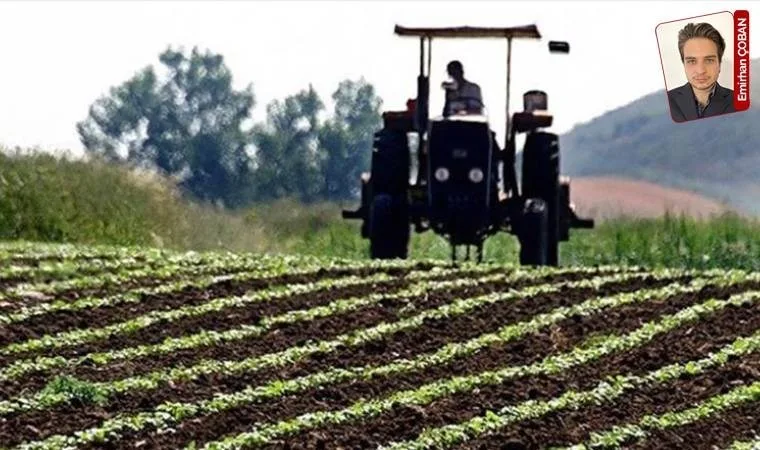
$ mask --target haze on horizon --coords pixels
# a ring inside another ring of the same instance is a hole
[[[671,1],[606,2],[428,1],[240,1],[0,1],[0,49],[4,57],[0,74],[0,145],[69,150],[76,154],[83,152],[74,124],[86,117],[90,104],[147,65],[160,66],[158,55],[169,46],[209,50],[223,55],[239,89],[252,82],[257,104],[251,115],[256,123],[265,120],[265,105],[313,85],[330,109],[330,96],[342,79],[363,77],[377,88],[386,109],[403,109],[407,99],[415,97],[419,41],[394,35],[393,26],[510,26],[537,24],[543,41],[513,41],[511,113],[522,108],[522,93],[533,88],[548,91],[550,109],[555,115],[554,132],[563,132],[665,86],[655,32],[658,23],[737,9],[759,12],[760,2]],[[503,141],[506,41],[439,41],[434,41],[431,84],[431,115],[438,115],[444,101],[440,87],[448,60],[459,59],[464,63],[467,78],[480,84],[498,141]],[[547,49],[548,40],[569,40],[570,55],[550,55]],[[757,58],[757,26],[750,29],[751,57]]]

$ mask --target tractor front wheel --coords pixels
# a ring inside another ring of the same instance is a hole
[[[370,249],[370,256],[374,259],[406,259],[408,255],[408,245],[410,237],[410,229],[407,199],[400,196],[393,196],[389,194],[377,194],[372,200],[369,213],[370,217],[369,227]]]
[[[549,264],[549,248],[550,242],[548,230],[548,224],[549,212],[545,201],[538,198],[532,198],[526,200],[523,211],[519,234],[520,246],[520,265],[544,266]]]

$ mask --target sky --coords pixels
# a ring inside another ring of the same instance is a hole
[[[634,2],[592,1],[421,1],[260,1],[256,0],[218,1],[0,1],[0,145],[42,148],[51,151],[83,152],[74,125],[87,117],[89,105],[147,65],[161,66],[157,56],[168,47],[207,50],[222,54],[233,75],[236,89],[252,84],[257,104],[251,115],[256,123],[265,120],[265,105],[313,85],[329,108],[331,95],[342,79],[363,77],[375,86],[386,110],[404,109],[407,98],[415,98],[419,40],[393,34],[394,26],[499,26],[538,25],[542,41],[513,41],[510,113],[522,108],[522,92],[538,88],[548,93],[549,111],[555,115],[553,131],[561,133],[665,86],[655,29],[659,23],[738,9],[750,10],[750,25],[760,12],[760,1],[640,1]],[[431,79],[431,111],[434,116],[442,109],[443,95],[440,87],[448,60],[459,59],[464,63],[466,78],[480,84],[492,126],[503,143],[506,82],[506,44],[505,40],[434,40]],[[549,54],[547,44],[550,39],[570,42],[570,54]],[[760,56],[759,24],[750,29],[751,58]]]

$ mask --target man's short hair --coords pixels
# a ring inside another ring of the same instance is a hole
[[[447,66],[447,72],[452,73],[458,73],[463,74],[464,71],[463,66],[461,62],[457,60],[452,60],[454,61],[449,62]]]
[[[722,62],[722,58],[726,46],[725,41],[717,29],[710,24],[705,22],[696,24],[692,23],[687,24],[684,28],[679,31],[678,38],[678,45],[681,58],[681,61],[684,62],[684,54],[683,49],[685,44],[689,39],[696,38],[708,38],[716,44],[718,51],[718,56],[719,62]]]

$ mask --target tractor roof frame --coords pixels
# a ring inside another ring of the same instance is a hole
[[[540,40],[542,37],[536,25],[532,24],[523,26],[505,27],[474,27],[470,26],[450,27],[423,27],[419,28],[396,25],[394,31],[396,35],[404,37],[418,37],[420,41],[420,78],[425,77],[429,83],[432,55],[432,39],[503,39],[507,40],[506,65],[506,112],[505,139],[509,136],[510,128],[509,103],[510,95],[512,39],[531,39]],[[569,43],[561,41],[549,41],[549,50],[553,53],[569,53]],[[427,39],[427,75],[425,75],[425,43]],[[425,98],[425,107],[429,109],[429,101]],[[425,111],[425,117],[428,117],[429,112]],[[429,86],[426,90],[429,96]]]
[[[540,39],[541,37],[536,25],[530,25],[514,27],[472,27],[468,26],[454,27],[416,28],[396,25],[395,30],[396,35],[407,36],[434,38],[531,38]]]

